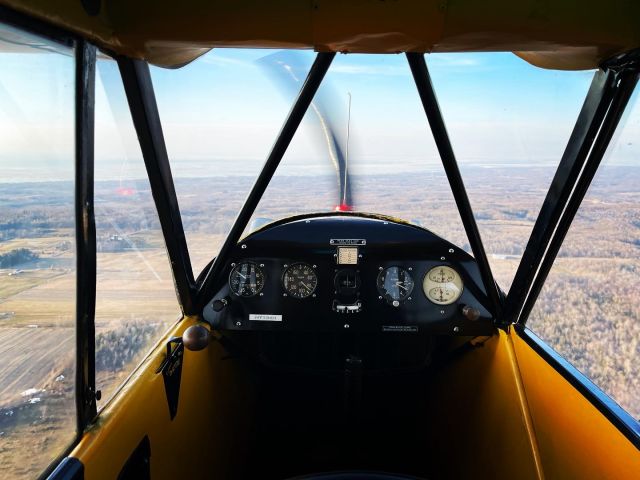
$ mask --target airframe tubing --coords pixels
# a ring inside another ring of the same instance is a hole
[[[82,204],[83,195],[89,195],[89,189],[93,189],[93,175],[87,176],[89,160],[93,166],[93,139],[90,144],[79,141],[81,128],[93,137],[94,125],[92,114],[88,108],[94,101],[88,97],[89,91],[93,92],[93,82],[89,70],[91,45],[87,43],[82,46],[82,39],[64,30],[4,6],[0,6],[0,22],[14,27],[25,32],[42,37],[71,49],[76,49],[74,56],[75,70],[75,126],[76,130],[75,155],[75,191],[74,208],[76,239],[76,336],[76,375],[75,379],[76,399],[76,430],[73,438],[65,449],[59,453],[39,475],[39,479],[49,478],[52,473],[61,462],[65,463],[67,457],[80,440],[84,432],[87,419],[92,420],[95,415],[91,406],[87,406],[91,399],[85,399],[81,392],[86,392],[85,386],[91,387],[95,373],[92,365],[95,361],[94,354],[95,346],[92,337],[88,338],[86,344],[80,340],[85,334],[90,335],[87,329],[92,330],[93,318],[91,304],[95,305],[95,298],[90,300],[91,289],[95,290],[95,277],[85,276],[87,265],[91,265],[91,241],[86,232],[79,232],[82,227],[81,219],[90,219],[93,214],[92,204]],[[80,244],[81,238],[89,242],[89,251],[85,251]],[[88,286],[82,284],[82,278],[92,283],[87,290],[81,290]],[[86,113],[87,124],[83,123],[81,111]],[[85,49],[86,57],[82,58],[79,50]],[[86,211],[89,216],[80,216],[78,212]],[[80,305],[81,300],[86,302],[82,311]],[[80,185],[83,181],[87,182],[84,189]],[[88,371],[88,376],[83,374]]]
[[[95,364],[95,316],[96,294],[96,231],[94,211],[94,159],[95,91],[96,47],[81,39],[76,43],[75,58],[76,62],[75,149],[76,162],[75,175],[76,256],[76,320],[77,324],[76,345],[76,393],[77,429],[80,434],[96,415]]]
[[[441,159],[472,250],[479,267],[485,289],[493,307],[494,318],[499,319],[502,309],[502,299],[490,267],[482,241],[456,160],[455,156],[438,103],[423,53],[407,52],[406,56]]]
[[[197,303],[199,311],[203,308],[207,299],[203,298],[204,293],[218,276],[226,262],[232,248],[236,245],[255,210],[288,147],[312,100],[335,56],[334,52],[322,52],[317,54],[316,58],[312,66],[293,106],[281,130],[259,175],[255,182],[218,254],[207,271],[198,291]]]
[[[567,202],[583,167],[613,97],[615,88],[615,73],[610,70],[599,70],[595,74],[579,115],[536,221],[507,297],[503,323],[508,324],[517,320],[541,262]]]
[[[556,229],[549,242],[549,246],[543,258],[528,295],[525,300],[518,322],[525,323],[535,303],[575,216],[585,196],[618,125],[638,82],[638,71],[622,71],[617,77],[616,91],[594,143],[583,170],[576,184],[572,194],[563,212]]]
[[[125,57],[115,57],[118,64],[134,124],[138,137],[150,183],[152,193],[158,214],[173,274],[175,287],[183,313],[189,315],[194,314],[195,284],[177,198],[170,167],[157,106],[148,65],[146,62]]]

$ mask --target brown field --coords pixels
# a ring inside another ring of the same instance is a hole
[[[39,257],[27,264],[0,269],[0,471],[6,480],[39,473],[73,437],[74,421],[73,387],[75,267],[69,209],[55,208],[32,203],[33,193],[47,184],[10,185],[0,196],[11,197],[11,207],[0,211],[0,255],[27,248]],[[633,415],[640,418],[640,381],[636,367],[640,352],[640,213],[640,169],[615,170],[597,179],[571,231],[528,324],[537,333],[585,373]],[[98,233],[98,281],[96,314],[97,384],[103,395],[102,406],[153,344],[180,314],[162,238],[148,191],[142,190],[133,198],[113,196],[114,182],[104,182],[96,186],[96,197],[102,199],[96,210]],[[513,169],[474,169],[466,174],[469,194],[496,279],[504,291],[508,291],[553,171],[534,167]],[[418,223],[469,251],[469,246],[449,188],[442,174],[431,173],[423,175],[354,177],[354,197],[360,210],[397,216]],[[179,179],[176,184],[195,276],[215,255],[252,183],[249,178]],[[254,217],[281,218],[292,214],[331,210],[336,196],[333,177],[275,177]],[[25,221],[11,229],[3,224],[18,217]],[[21,191],[26,201],[20,205]]]

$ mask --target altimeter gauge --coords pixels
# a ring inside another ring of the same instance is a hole
[[[303,299],[312,295],[317,287],[318,279],[314,268],[308,264],[300,262],[292,264],[286,267],[282,279],[284,289],[287,295],[299,299]]]
[[[257,295],[263,289],[265,279],[263,270],[256,264],[252,262],[242,262],[233,267],[229,277],[229,287],[234,294],[241,297],[251,297]]]
[[[432,302],[439,305],[448,305],[453,303],[460,298],[463,290],[463,283],[461,277],[453,268],[443,265],[432,268],[425,276],[423,282],[423,290],[426,297]]]
[[[377,278],[377,286],[379,294],[390,304],[397,307],[401,302],[409,297],[414,287],[414,282],[408,270],[397,266],[393,266],[381,270]]]

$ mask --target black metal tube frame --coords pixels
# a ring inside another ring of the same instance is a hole
[[[136,130],[150,183],[152,194],[158,214],[169,259],[171,264],[176,292],[184,315],[196,314],[198,310],[195,307],[195,283],[177,198],[151,78],[148,64],[143,61],[120,56],[116,56],[133,121]]]
[[[615,94],[608,109],[581,174],[574,187],[573,191],[559,220],[554,233],[549,241],[547,250],[541,262],[536,276],[526,297],[517,321],[524,324],[530,314],[563,243],[567,233],[606,152],[607,148],[638,82],[638,73],[631,71],[624,71],[619,75],[615,75],[616,81]]]
[[[599,70],[595,74],[564,153],[559,164],[531,234],[526,248],[519,265],[507,298],[504,315],[502,322],[507,325],[517,320],[536,273],[574,185],[583,167],[593,142],[613,96],[614,84],[614,72]]]
[[[82,432],[96,415],[95,358],[95,311],[96,289],[96,231],[94,211],[94,148],[96,47],[83,40],[76,42],[76,133],[75,137],[76,147],[75,198],[76,222],[76,317],[77,325],[76,342],[77,354],[76,377],[76,399],[78,432]]]
[[[503,299],[494,278],[473,213],[472,209],[448,134],[432,83],[424,55],[420,53],[408,52],[406,56],[442,162],[474,256],[478,264],[485,289],[493,308],[493,313],[496,320],[501,315]]]
[[[64,451],[45,468],[38,478],[43,479],[48,478],[62,459],[68,456],[80,440],[87,426],[95,417],[95,343],[93,339],[95,312],[95,225],[93,217],[94,109],[95,48],[76,35],[29,16],[0,5],[0,22],[45,38],[58,44],[75,50],[75,126],[76,130],[75,151],[75,197],[74,201],[76,236],[76,372],[75,380],[76,396],[76,431],[73,439]]]
[[[631,71],[627,69],[620,72],[609,69],[596,72],[579,116],[533,229],[507,298],[502,324],[525,322],[548,274],[562,242],[606,149],[635,85]]]
[[[0,21],[4,23],[45,38],[67,47],[74,47],[76,41],[80,39],[77,36],[45,22],[16,11],[8,7],[0,5]]]
[[[198,293],[198,305],[201,310],[208,299],[203,296],[220,273],[227,260],[232,248],[236,245],[255,210],[288,147],[312,100],[335,56],[334,52],[327,53],[323,52],[317,54],[316,58],[312,66],[293,106],[280,132],[262,169],[232,226],[218,254],[207,271],[200,286]]]

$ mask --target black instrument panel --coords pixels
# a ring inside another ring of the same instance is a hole
[[[217,283],[203,312],[204,318],[217,330],[329,332],[341,331],[395,333],[421,333],[463,335],[490,335],[494,329],[492,316],[476,262],[469,254],[425,229],[386,218],[354,214],[328,214],[295,217],[269,225],[245,238],[233,251],[221,277]],[[427,284],[432,300],[428,299],[422,284],[430,271],[432,280],[442,278],[443,288],[429,280]]]

